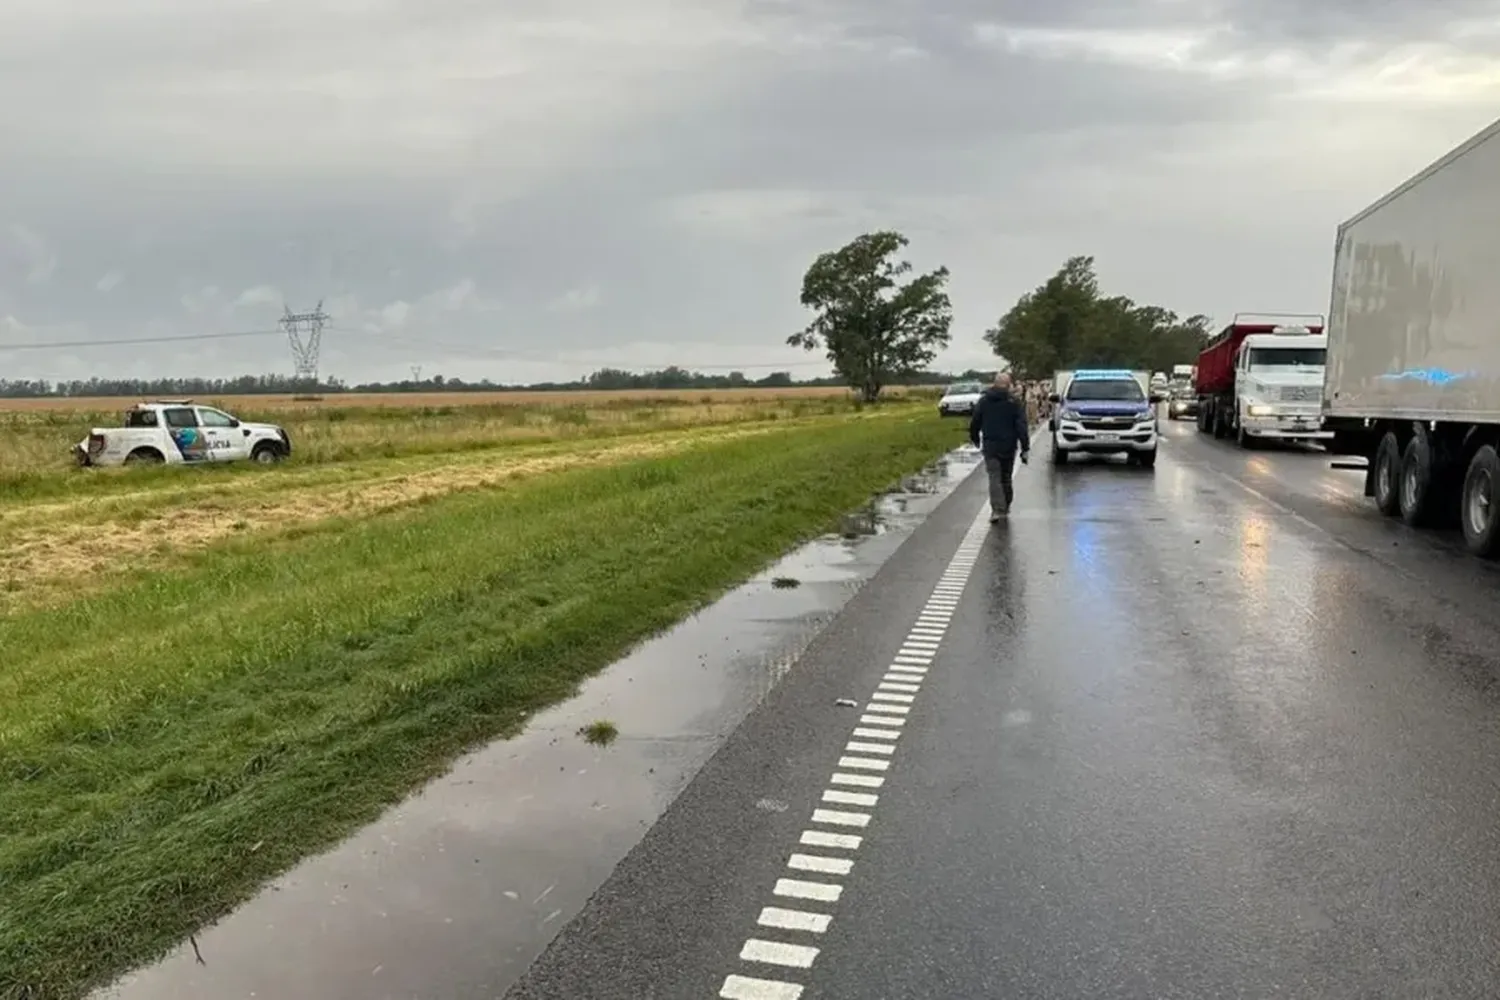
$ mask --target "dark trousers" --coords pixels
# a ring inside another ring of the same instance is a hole
[[[1016,455],[1015,451],[1009,451],[998,454],[985,454],[985,464],[988,480],[991,510],[996,513],[1008,512],[1014,497],[1013,480],[1013,472]]]

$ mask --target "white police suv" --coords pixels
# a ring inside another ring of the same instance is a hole
[[[1155,404],[1159,398],[1148,391],[1149,374],[1122,370],[1099,369],[1057,373],[1051,400],[1056,407],[1048,425],[1052,433],[1053,464],[1064,465],[1072,454],[1124,454],[1128,463],[1152,469],[1156,459],[1159,427]]]

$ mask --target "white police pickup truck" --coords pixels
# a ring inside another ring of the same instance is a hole
[[[1125,454],[1128,463],[1152,469],[1156,460],[1159,430],[1155,405],[1163,397],[1149,391],[1149,373],[1100,369],[1057,373],[1051,398],[1056,410],[1048,424],[1052,434],[1052,456],[1054,465],[1064,465],[1072,454]]]
[[[143,464],[217,463],[247,460],[268,464],[278,462],[291,455],[291,442],[285,430],[274,425],[245,422],[221,410],[196,404],[190,400],[168,400],[141,403],[125,411],[123,428],[93,428],[87,438],[74,446],[74,456],[80,466],[109,466]]]

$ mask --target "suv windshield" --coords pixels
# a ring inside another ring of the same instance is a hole
[[[1138,381],[1131,378],[1118,379],[1074,379],[1070,384],[1066,394],[1067,401],[1076,401],[1146,402],[1146,397]]]
[[[1264,367],[1288,367],[1323,366],[1326,361],[1326,348],[1278,348],[1252,348],[1249,353],[1249,364],[1251,368]]]
[[[967,382],[950,385],[946,391],[946,395],[955,395],[978,394],[983,391],[981,385],[977,383]]]

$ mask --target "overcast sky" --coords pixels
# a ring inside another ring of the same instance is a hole
[[[0,378],[289,371],[291,355],[276,336],[136,347],[5,350],[7,344],[274,330],[284,302],[301,310],[323,297],[336,326],[326,334],[322,370],[350,380],[406,378],[410,369],[519,382],[576,375],[602,365],[821,369],[783,340],[807,321],[797,301],[801,274],[814,255],[875,227],[906,231],[917,267],[950,266],[956,315],[948,367],[986,363],[982,330],[1072,254],[1094,254],[1106,289],[1186,312],[1325,311],[1336,224],[1500,114],[1500,2],[1492,0],[149,0],[0,0]]]

